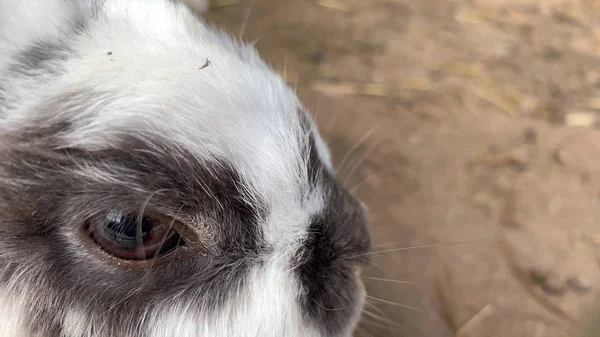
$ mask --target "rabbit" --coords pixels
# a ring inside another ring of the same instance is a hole
[[[371,245],[367,208],[338,182],[327,145],[294,91],[260,57],[252,47],[207,24],[182,2],[162,0],[0,0],[0,337],[352,337],[364,305],[365,290],[359,274],[368,262]]]

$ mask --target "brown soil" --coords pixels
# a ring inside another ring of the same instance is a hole
[[[314,115],[331,147],[345,184],[369,205],[376,250],[408,248],[374,255],[374,264],[364,279],[371,297],[358,336],[471,337],[495,336],[575,336],[582,334],[581,321],[600,288],[600,206],[600,98],[600,0],[254,0],[213,8],[208,18],[237,36],[243,31],[244,40],[258,40],[257,47],[276,69],[286,69],[287,77]]]

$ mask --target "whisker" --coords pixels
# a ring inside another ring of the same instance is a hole
[[[338,170],[337,168],[336,173],[337,174],[343,170],[346,163],[349,158],[354,151],[371,136],[377,128],[377,125],[366,132],[365,133],[346,153],[342,159],[342,160],[338,166]]]
[[[375,141],[363,154],[355,164],[348,172],[349,173],[344,174],[345,176],[343,180],[344,185],[353,175],[356,170],[365,162],[372,153],[380,144],[382,140],[383,139],[378,139],[380,140]]]
[[[366,327],[360,325],[360,322],[359,325],[357,328],[357,334],[355,334],[355,337],[361,337],[365,335],[366,334],[367,336],[376,337],[366,329]]]
[[[368,279],[373,280],[387,282],[403,284],[408,284],[413,285],[416,283],[411,281],[406,281],[390,279],[363,276],[362,278],[364,279]]]
[[[382,299],[369,295],[367,295],[368,298],[384,303],[392,305],[397,306],[408,309],[413,311],[420,312],[424,312],[424,310],[413,307],[399,303]]]
[[[370,306],[378,312],[380,313],[380,316],[368,310],[366,306],[363,309],[363,314],[361,317],[365,322],[371,325],[376,327],[383,328],[389,332],[392,336],[394,333],[389,323],[395,323],[388,319],[384,312],[375,305],[369,301],[368,297],[365,301],[365,304]],[[374,319],[378,319],[380,318],[388,323],[388,324],[384,326],[373,321]]]
[[[147,207],[153,197],[157,194],[163,191],[165,191],[164,189],[160,189],[151,193],[143,202],[141,206],[139,211],[135,230],[136,232],[136,245],[141,246],[143,246],[142,234],[143,228],[142,230],[143,222],[143,217]]]
[[[183,205],[182,204],[176,213],[175,213],[174,217],[170,221],[168,229],[161,240],[160,245],[153,257],[151,263],[146,272],[144,276],[146,278],[149,274],[150,273],[159,254],[162,249],[163,246],[167,239],[167,237],[172,229],[177,217],[178,217],[183,207]],[[181,236],[179,239],[178,245],[180,244]]]
[[[405,241],[392,241],[394,242],[389,242],[378,244],[373,246],[373,248],[380,249],[387,249],[394,246],[406,244]]]
[[[244,34],[251,14],[255,5],[255,1],[252,1],[251,5],[250,6],[247,11],[246,15],[242,23],[240,30],[240,35],[239,33],[240,38],[242,38]]]
[[[142,218],[148,205],[153,197],[157,194],[161,192],[166,191],[165,189],[160,189],[153,192],[145,199],[140,208],[140,210],[138,214],[138,221],[142,221],[140,219]]]
[[[310,109],[310,111],[314,111],[312,115],[316,125],[320,125],[319,119],[320,115],[320,97],[318,97],[317,96],[316,101],[317,99],[316,106],[314,106],[314,109]]]
[[[298,85],[300,77],[298,76],[297,75],[294,79],[294,93],[297,94],[298,92]]]
[[[382,315],[377,315],[367,310],[366,307],[363,308],[364,312],[367,312],[374,317],[381,320],[385,321],[386,323],[394,325],[399,327],[404,328],[404,325],[395,322],[389,319],[382,310],[375,305],[371,303],[368,301],[364,302],[369,305],[379,312]]]
[[[384,176],[388,174],[396,172],[396,169],[391,169],[387,170],[384,170],[380,172],[374,173],[367,176],[360,181],[356,183],[351,187],[349,188],[349,192],[353,194],[365,184],[367,183],[371,180],[378,177]]]
[[[379,325],[381,327],[389,329],[391,328],[390,325],[391,325],[395,326],[396,330],[398,328],[404,328],[404,326],[390,321],[387,319],[371,312],[365,310],[365,311],[362,312],[368,316],[369,317],[363,317],[366,321],[372,323]],[[374,320],[378,321],[383,321],[383,324],[379,323],[376,323],[372,321]],[[367,320],[366,319],[368,318],[372,318],[373,320]]]
[[[285,83],[287,83],[287,55],[288,54],[284,55],[283,70],[282,69],[283,74],[283,78]]]
[[[254,40],[248,43],[250,45],[253,47],[256,47],[256,44],[259,42],[260,38],[261,37],[257,38]]]
[[[368,316],[363,316],[362,318],[364,323],[367,323],[375,327],[388,330],[391,334],[393,332],[391,326],[381,323],[372,318]],[[367,313],[370,315],[372,315],[372,313]],[[399,328],[395,328],[393,329],[397,329]]]
[[[383,250],[370,252],[356,255],[345,258],[347,259],[352,259],[358,257],[367,256],[384,253],[411,250],[431,248],[459,245],[463,244],[476,243],[480,243],[486,241],[493,240],[493,238],[483,238],[485,239],[469,240],[465,241],[451,242],[436,244],[431,244],[412,246],[397,248]]]
[[[343,310],[347,307],[335,308],[328,308],[324,306],[316,300],[313,299],[313,302],[323,309],[327,311],[336,311]]]
[[[382,269],[382,268],[381,264],[380,264],[375,261],[369,261],[369,266],[377,267],[378,269]]]

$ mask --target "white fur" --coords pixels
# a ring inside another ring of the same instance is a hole
[[[25,305],[18,300],[15,296],[11,296],[7,291],[0,291],[0,337],[28,337],[23,332],[24,309]]]
[[[168,309],[161,312],[154,313],[149,320],[157,323],[149,326],[150,336],[160,337],[169,335],[187,337],[203,336],[222,337],[238,336],[261,337],[278,337],[283,336],[316,337],[321,335],[312,327],[307,327],[302,320],[302,315],[294,301],[295,294],[293,290],[299,287],[291,281],[290,271],[281,269],[281,263],[273,260],[268,266],[259,270],[254,270],[251,277],[253,281],[249,289],[245,289],[240,292],[224,312],[209,314],[208,324],[199,324],[194,320],[195,314],[187,312],[185,308]],[[218,329],[214,329],[215,325]]]
[[[14,276],[11,282],[5,285],[4,288],[0,288],[0,337],[46,337],[44,336],[32,336],[27,328],[30,317],[26,311],[30,304],[26,302],[35,291],[30,291],[34,286],[24,284],[21,290],[17,290],[16,283],[26,280],[32,276],[34,268],[21,268]]]

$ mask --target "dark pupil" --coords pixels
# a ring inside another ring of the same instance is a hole
[[[132,249],[143,245],[150,235],[152,230],[152,219],[145,217],[139,218],[138,216],[132,215],[109,214],[105,228],[105,233],[108,238],[123,248]]]

